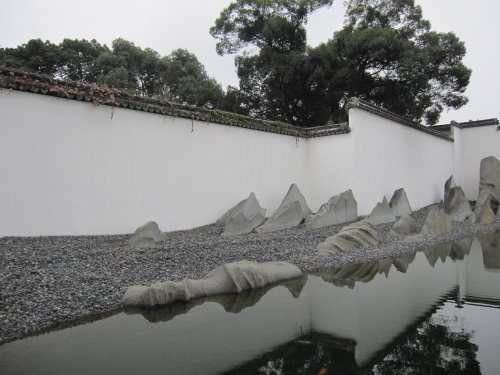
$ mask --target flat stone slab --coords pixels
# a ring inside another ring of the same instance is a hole
[[[344,227],[336,234],[327,238],[322,242],[318,244],[316,250],[320,253],[330,255],[334,255],[340,252],[343,252],[354,248],[369,247],[378,245],[379,241],[378,232],[370,222],[366,220],[362,220],[362,221],[354,223]]]
[[[214,269],[203,278],[198,280],[186,279],[178,282],[174,281],[167,281],[146,286],[132,286],[128,288],[122,299],[122,305],[127,306],[141,306],[150,307],[166,305],[178,301],[188,301],[198,298],[220,294],[237,293],[247,290],[261,288],[282,281],[297,278],[303,276],[302,271],[291,263],[283,262],[271,262],[259,263],[252,261],[239,261],[225,264]]]
[[[247,199],[240,202],[235,206],[229,210],[215,223],[220,226],[224,226],[223,236],[229,236],[249,233],[264,222],[266,210],[261,207],[254,193],[252,192]]]
[[[466,197],[461,187],[457,186],[450,189],[446,199],[445,198],[444,206],[445,212],[449,215],[452,220],[462,222],[468,219],[472,222],[476,221],[475,220],[475,215],[474,215],[469,202]]]
[[[340,194],[333,196],[326,203],[321,206],[319,210],[315,215],[311,215],[306,218],[303,227],[309,229],[319,228],[357,220],[357,203],[351,190],[348,190]]]
[[[388,202],[386,198],[384,197],[383,201],[378,203],[374,208],[369,216],[368,220],[374,225],[378,225],[384,223],[395,222],[397,219],[393,212],[393,211]]]
[[[394,216],[398,217],[402,217],[402,216],[411,214],[412,210],[405,191],[402,187],[394,192],[389,204],[392,209]]]
[[[132,237],[128,242],[128,245],[132,247],[147,247],[152,245],[165,239],[167,235],[160,230],[157,223],[153,221],[149,221],[136,229]]]
[[[451,232],[453,228],[451,219],[449,215],[447,215],[444,209],[438,206],[434,206],[429,212],[425,221],[422,228],[421,233],[429,235],[438,235],[446,233]]]
[[[312,213],[307,204],[305,198],[295,183],[290,186],[290,187],[286,195],[278,208],[271,217],[266,220],[262,225],[254,230],[259,233],[276,231],[295,227],[302,223],[306,217]]]

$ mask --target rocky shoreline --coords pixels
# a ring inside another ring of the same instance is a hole
[[[454,222],[454,231],[442,235],[424,238],[418,242],[409,243],[401,241],[403,237],[389,232],[393,223],[377,225],[380,241],[378,247],[358,249],[332,256],[319,255],[316,251],[316,245],[327,237],[338,232],[345,224],[309,230],[295,228],[269,233],[253,233],[229,237],[221,236],[222,227],[210,225],[189,230],[168,233],[163,240],[147,248],[135,248],[127,245],[132,235],[94,236],[6,237],[0,239],[0,344],[75,320],[108,313],[120,308],[122,297],[127,287],[138,284],[147,285],[160,281],[202,277],[221,264],[245,259],[256,261],[287,261],[308,272],[337,268],[344,265],[393,257],[417,251],[473,235],[500,229],[500,220],[488,225],[472,224],[468,222]],[[418,226],[422,226],[431,206],[411,213]]]

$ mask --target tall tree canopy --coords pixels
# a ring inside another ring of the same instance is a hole
[[[223,106],[224,93],[220,84],[210,77],[194,54],[182,49],[175,50],[169,55],[162,57],[155,51],[149,48],[142,49],[131,42],[123,39],[115,39],[110,48],[95,41],[65,39],[58,45],[37,38],[15,48],[0,48],[0,64],[49,75],[55,78],[60,78],[90,84],[105,84],[129,91],[139,95],[160,97],[187,104],[210,107]]]
[[[218,40],[217,53],[235,53],[251,45],[252,49],[246,49],[235,59],[240,85],[238,94],[233,88],[232,98],[241,102],[232,104],[232,108],[244,113],[303,126],[312,126],[345,119],[344,105],[349,97],[357,96],[416,121],[424,120],[430,124],[435,124],[444,108],[459,108],[467,102],[464,92],[468,84],[471,72],[462,62],[466,46],[452,33],[438,33],[431,30],[430,23],[422,17],[422,9],[411,0],[348,0],[344,27],[325,43],[313,48],[307,46],[305,26],[308,14],[322,7],[331,5],[332,1],[300,0],[238,0],[227,7],[216,21],[210,32]]]

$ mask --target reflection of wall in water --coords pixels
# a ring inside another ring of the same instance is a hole
[[[470,253],[478,253],[477,256],[467,257],[465,261],[466,278],[466,295],[472,297],[500,300],[500,287],[498,277],[500,270],[500,231],[486,234],[474,239]]]
[[[378,272],[381,272],[368,283],[356,282],[353,289],[345,288],[334,288],[317,277],[311,277],[307,285],[307,291],[310,296],[312,316],[311,329],[317,332],[329,333],[341,337],[352,338],[357,342],[356,351],[356,361],[361,365],[386,346],[425,313],[456,285],[456,265],[449,261],[445,263],[439,262],[432,269],[423,253],[418,253],[409,267],[404,267],[404,259],[396,263],[401,270],[407,269],[407,273],[397,272],[393,267],[387,278],[384,275],[384,264]]]

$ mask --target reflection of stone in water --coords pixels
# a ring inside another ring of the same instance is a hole
[[[337,285],[353,287],[354,285],[350,283],[346,283],[345,280],[354,281],[370,282],[378,273],[378,261],[374,261],[372,262],[357,264],[352,264],[344,266],[344,267],[332,270],[324,270],[317,273],[324,281],[336,284]],[[339,282],[341,280],[344,282]]]
[[[483,263],[486,270],[500,270],[500,229],[495,232],[491,232],[480,236],[478,238],[482,248],[483,258]]]
[[[410,264],[414,261],[416,254],[417,253],[410,253],[393,259],[393,263],[397,270],[402,273],[406,273],[409,265]]]
[[[307,281],[307,276],[305,273],[303,277],[285,281],[265,287],[256,289],[246,290],[236,294],[222,294],[195,299],[188,302],[177,302],[163,307],[153,308],[127,307],[123,310],[128,314],[139,314],[143,315],[145,319],[152,323],[166,322],[179,315],[186,314],[193,308],[207,302],[214,302],[220,304],[228,313],[238,313],[248,307],[256,305],[267,292],[278,286],[285,286],[295,299],[299,297]]]
[[[472,245],[473,239],[472,237],[469,237],[462,239],[453,243],[452,242],[452,246],[450,256],[452,260],[462,260],[466,257],[464,256],[469,254]]]
[[[379,273],[384,273],[386,277],[388,277],[391,267],[393,263],[393,259],[389,258],[385,259],[383,259],[378,261],[379,265]]]
[[[346,286],[350,288],[354,287],[355,282],[362,282],[366,283],[371,281],[378,274],[383,274],[387,277],[393,264],[399,272],[407,273],[408,265],[414,261],[416,254],[414,253],[410,253],[396,258],[391,258],[365,263],[348,265],[337,269],[319,271],[317,274],[325,281],[341,287]]]
[[[424,250],[424,255],[425,253],[426,258],[431,266],[434,267],[439,259],[441,259],[443,263],[445,262],[447,257],[451,254],[452,248],[452,243],[449,243],[437,246]]]
[[[434,267],[439,259],[444,263],[449,256],[453,260],[463,260],[470,252],[473,240],[471,236],[452,243],[448,243],[441,245],[437,246],[424,250],[424,253],[430,265]]]

